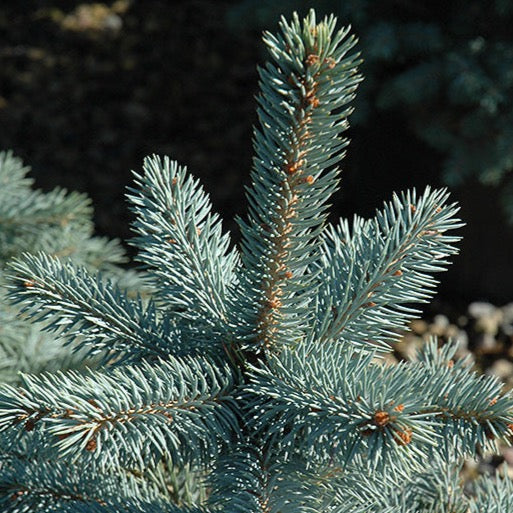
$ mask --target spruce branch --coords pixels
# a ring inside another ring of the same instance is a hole
[[[447,258],[458,252],[452,244],[461,238],[447,233],[463,225],[455,216],[459,209],[453,204],[447,204],[448,194],[445,190],[431,190],[428,186],[420,196],[413,190],[395,196],[373,219],[364,220],[356,216],[351,230],[347,221],[342,220],[337,227],[328,227],[323,234],[323,242],[320,259],[313,264],[313,272],[318,272],[318,287],[315,301],[316,319],[311,337],[321,342],[337,340],[364,347],[376,347],[380,350],[389,350],[388,341],[398,338],[399,329],[420,312],[405,305],[425,301],[432,296],[437,281],[430,274],[445,270],[448,263]]]
[[[1,253],[10,259],[21,252],[33,250],[36,245],[40,243],[42,237],[54,246],[64,238],[69,237],[76,240],[90,237],[93,231],[91,202],[86,195],[73,192],[70,193],[63,189],[56,189],[47,193],[35,190],[31,190],[24,194],[2,195],[2,202],[0,202],[0,241]]]
[[[68,193],[60,188],[46,193],[32,189],[33,181],[26,176],[30,168],[24,166],[21,160],[13,156],[11,152],[0,152],[0,262],[2,266],[7,260],[24,252],[34,253],[40,251],[60,257],[72,257],[74,261],[95,269],[106,269],[119,273],[117,265],[127,261],[124,251],[119,241],[105,238],[92,236],[93,230],[91,201],[84,194]]]
[[[0,373],[2,382],[13,384],[19,382],[19,372],[39,374],[44,371],[52,371],[84,368],[88,366],[94,366],[96,362],[94,359],[88,359],[83,351],[73,350],[73,346],[64,347],[63,340],[42,332],[35,326],[29,324],[25,321],[15,317],[15,313],[0,309]],[[0,300],[4,298],[0,295]]]
[[[62,462],[37,459],[23,459],[11,458],[10,460],[4,459],[0,468],[0,506],[4,512],[36,511],[40,513],[54,511],[76,511],[81,509],[98,506],[105,508],[112,505],[111,503],[137,506],[139,512],[146,502],[164,508],[165,502],[156,489],[148,483],[127,474],[91,472],[85,473],[75,466],[69,465]]]
[[[144,160],[143,175],[135,174],[137,189],[131,187],[128,197],[138,218],[133,225],[138,236],[133,242],[140,250],[138,258],[155,278],[159,285],[156,296],[174,313],[197,322],[204,322],[218,328],[225,325],[226,297],[230,286],[234,284],[235,276],[234,271],[239,259],[237,250],[229,250],[230,240],[228,234],[222,234],[221,222],[217,214],[212,214],[210,201],[197,180],[188,175],[186,169],[165,157],[154,156]]]
[[[299,450],[306,460],[345,465],[356,456],[362,457],[372,470],[395,467],[414,466],[427,460],[450,443],[457,455],[475,454],[476,446],[488,447],[497,439],[507,439],[511,436],[513,415],[513,395],[501,393],[502,385],[497,379],[478,375],[461,362],[455,363],[446,358],[455,352],[456,346],[445,347],[439,357],[435,340],[427,346],[424,359],[414,364],[383,365],[373,361],[374,353],[360,354],[354,348],[328,347],[303,344],[293,350],[286,349],[269,360],[269,366],[251,367],[251,383],[245,388],[251,408],[252,425],[268,443],[280,448],[285,459]],[[436,359],[444,361],[443,365],[435,365]]]
[[[39,236],[41,232],[72,225],[74,229],[92,235],[93,227],[91,218],[92,210],[91,202],[86,195],[57,188],[47,193],[32,189],[33,180],[27,177],[30,168],[23,165],[21,159],[14,157],[12,152],[0,152],[0,185],[1,189],[0,216],[0,231],[1,253],[5,253],[5,244],[25,238],[29,239]]]
[[[475,495],[475,500],[470,503],[469,513],[503,513],[513,511],[513,481],[508,477],[500,477],[497,475],[495,479],[491,479],[486,475],[477,480],[473,491]],[[506,465],[504,469],[506,472]]]
[[[171,504],[156,502],[146,502],[135,499],[130,501],[112,500],[103,505],[96,503],[85,505],[82,504],[69,506],[69,505],[58,510],[51,509],[48,513],[110,513],[114,512],[119,513],[209,513],[219,513],[217,512],[212,512],[202,507],[181,507]]]
[[[401,365],[391,368],[372,363],[374,354],[358,355],[353,351],[333,347],[328,350],[311,348],[303,344],[294,350],[284,349],[279,356],[271,358],[268,366],[252,367],[251,383],[245,388],[251,407],[252,424],[261,437],[281,452],[283,458],[290,458],[299,451],[306,461],[343,466],[359,455],[369,468],[381,470],[387,466],[408,464],[414,466],[420,460],[426,458],[430,448],[436,441],[430,416],[420,410],[424,400],[417,397],[416,388],[422,381],[422,375],[409,373],[407,366]]]
[[[348,105],[361,78],[356,73],[357,55],[349,53],[357,41],[345,29],[335,32],[335,18],[329,17],[317,24],[312,10],[302,23],[296,14],[290,25],[284,18],[280,24],[281,34],[276,36],[266,32],[264,39],[273,61],[259,70],[261,93],[258,99],[259,129],[255,129],[254,146],[256,155],[251,175],[252,187],[248,189],[249,219],[247,223],[241,221],[243,269],[241,279],[241,293],[232,309],[233,323],[241,338],[249,340],[254,347],[271,347],[296,339],[301,333],[301,326],[309,316],[308,304],[311,296],[312,277],[306,275],[307,266],[315,256],[318,245],[315,239],[326,217],[327,200],[336,188],[338,170],[327,170],[338,163],[347,142],[338,135],[347,128]]]
[[[318,497],[317,489],[304,479],[303,466],[294,462],[285,464],[273,459],[271,453],[253,446],[241,446],[234,448],[219,459],[209,478],[209,483],[213,490],[209,502],[213,509],[233,513],[317,513],[321,504]]]
[[[163,458],[156,467],[148,469],[139,475],[141,479],[147,480],[156,486],[160,493],[177,505],[205,504],[210,493],[210,489],[207,483],[206,477],[210,474],[211,468],[199,468],[194,463],[181,466],[174,464],[170,458]]]
[[[45,321],[45,329],[57,332],[69,341],[75,341],[78,348],[85,347],[91,355],[100,354],[104,362],[115,360],[119,363],[125,360],[137,360],[143,357],[164,357],[178,348],[180,343],[180,333],[165,320],[158,319],[155,304],[150,301],[146,306],[140,297],[131,299],[110,280],[103,278],[101,274],[92,275],[83,267],[76,267],[70,262],[63,262],[42,252],[37,255],[24,254],[23,258],[11,263],[11,290],[10,295],[14,303],[20,303],[23,310],[35,321]]]
[[[21,159],[14,156],[12,151],[0,151],[0,189],[2,192],[2,198],[5,194],[6,198],[12,197],[19,198],[24,196],[30,191],[33,184],[33,180],[27,177],[30,167],[24,165]]]
[[[449,513],[468,513],[469,501],[461,492],[461,478],[459,472],[462,462],[452,458],[448,460],[438,459],[428,463],[418,472],[410,469],[399,475],[392,473],[361,473],[361,461],[355,461],[343,471],[321,473],[319,485],[330,505],[325,511],[329,513],[336,513],[342,511],[349,513]]]
[[[457,346],[430,341],[415,361],[387,366],[380,357],[391,337],[417,312],[409,305],[431,297],[435,283],[432,274],[445,269],[458,238],[450,231],[461,226],[445,191],[407,192],[396,196],[371,220],[356,218],[351,229],[345,220],[336,227],[325,226],[328,199],[338,186],[338,165],[347,142],[339,136],[347,127],[348,105],[360,80],[349,30],[336,31],[333,16],[317,23],[313,11],[303,20],[281,21],[281,34],[264,36],[273,61],[260,71],[262,92],[258,99],[259,128],[255,130],[255,158],[248,195],[250,220],[242,223],[242,253],[233,250],[200,184],[169,158],[149,157],[129,196],[138,219],[134,224],[141,260],[147,268],[155,298],[147,299],[123,290],[113,265],[122,257],[118,245],[90,237],[90,208],[78,195],[32,193],[21,163],[0,153],[0,181],[22,199],[39,228],[15,204],[0,202],[0,226],[3,221],[9,235],[0,240],[0,259],[22,247],[31,250],[10,265],[10,296],[32,320],[43,322],[47,331],[62,335],[68,344],[106,364],[102,369],[21,375],[19,385],[0,384],[0,503],[9,511],[154,513],[298,513],[468,513],[473,508],[508,509],[512,486],[498,481],[486,499],[489,483],[476,485],[475,500],[456,493],[461,459],[513,437],[513,394],[503,392],[498,379],[478,376],[465,361],[453,361]],[[188,484],[193,474],[201,483],[189,493]],[[30,254],[43,247],[52,254]],[[89,270],[100,265],[102,273]]]
[[[513,396],[511,392],[503,393],[503,384],[497,377],[481,375],[472,370],[469,358],[454,360],[454,355],[457,350],[457,344],[447,344],[441,348],[437,347],[436,341],[432,340],[418,355],[418,361],[411,364],[411,372],[423,372],[424,381],[419,387],[418,393],[425,397],[432,397],[431,406],[426,405],[424,409],[426,413],[431,412],[436,420],[436,427],[440,441],[439,448],[447,451],[449,446],[453,453],[468,457],[474,455],[477,447],[484,449],[496,449],[495,443],[500,439],[509,442],[513,429]]]
[[[35,190],[24,196],[21,202],[19,197],[15,202],[13,197],[2,205],[1,211],[2,231],[7,231],[9,227],[16,227],[31,226],[35,223],[41,224],[47,227],[62,226],[73,223],[80,228],[89,230],[93,228],[89,218],[92,211],[91,200],[84,194],[73,192],[69,192],[64,189],[57,188],[47,193]]]
[[[15,438],[24,432],[35,431],[43,437],[48,454],[74,462],[78,459],[102,469],[119,467],[142,468],[154,465],[166,454],[178,466],[190,462],[205,464],[216,454],[223,443],[236,435],[238,427],[232,400],[233,377],[227,366],[218,365],[201,358],[191,359],[186,358],[162,361],[155,365],[144,364],[118,368],[109,373],[93,371],[46,374],[39,376],[22,376],[22,386],[1,385],[0,390],[0,430]]]

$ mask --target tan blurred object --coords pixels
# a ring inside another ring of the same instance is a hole
[[[71,13],[64,16],[59,22],[62,27],[67,30],[85,32],[83,31],[103,32],[101,31],[116,32],[122,29],[123,21],[120,15],[125,14],[131,3],[127,0],[118,0],[110,6],[104,3],[82,4],[76,7]]]

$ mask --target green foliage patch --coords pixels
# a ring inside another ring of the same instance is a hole
[[[79,195],[31,193],[20,163],[7,154],[0,163],[0,177],[13,196],[35,195],[28,219],[13,206],[0,214],[10,258],[24,252],[9,264],[6,285],[13,308],[20,308],[22,319],[36,321],[47,337],[55,336],[90,368],[26,373],[16,382],[0,385],[0,504],[3,511],[296,513],[301,512],[352,513],[444,513],[507,510],[513,488],[509,480],[482,479],[470,493],[463,493],[458,473],[463,460],[512,437],[513,398],[496,378],[477,375],[466,361],[454,361],[455,345],[429,342],[414,361],[389,366],[383,361],[400,329],[418,312],[413,306],[432,297],[436,282],[431,274],[444,270],[459,238],[452,231],[462,226],[445,190],[409,191],[396,195],[370,220],[341,221],[336,227],[327,223],[328,200],[338,187],[339,167],[347,142],[343,137],[359,77],[355,38],[346,29],[338,30],[333,15],[318,22],[312,10],[305,19],[281,20],[280,33],[264,35],[271,59],[260,71],[259,124],[254,133],[255,159],[248,191],[249,215],[241,221],[241,248],[233,248],[204,191],[186,170],[165,157],[148,157],[128,196],[136,216],[134,241],[145,273],[134,290],[124,286],[109,257],[111,243],[91,238],[87,201]],[[68,256],[55,246],[65,240],[75,248]],[[27,228],[8,231],[12,219]],[[101,264],[90,266],[89,253]]]

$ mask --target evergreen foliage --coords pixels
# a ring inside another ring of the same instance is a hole
[[[80,512],[260,513],[324,512],[328,513],[508,511],[513,486],[505,479],[483,479],[464,495],[457,473],[463,461],[513,436],[513,398],[496,378],[477,375],[466,361],[454,361],[455,345],[429,342],[413,361],[390,366],[383,361],[400,327],[418,313],[412,305],[427,300],[434,294],[434,273],[445,269],[458,237],[452,234],[461,224],[445,190],[409,191],[393,197],[373,219],[327,224],[327,202],[338,185],[338,166],[348,141],[342,137],[358,82],[356,40],[330,16],[318,22],[312,10],[305,19],[282,20],[280,33],[264,35],[272,61],[260,70],[261,81],[248,219],[240,222],[243,239],[240,249],[233,249],[204,191],[182,166],[159,156],[148,157],[128,197],[137,216],[134,242],[148,277],[145,295],[131,293],[109,268],[111,243],[91,238],[88,223],[82,220],[72,227],[54,219],[71,204],[80,212],[88,211],[81,196],[33,193],[47,209],[31,209],[26,229],[8,232],[15,206],[6,209],[2,243],[15,258],[9,266],[9,296],[24,321],[30,318],[45,330],[45,339],[63,341],[87,369],[26,369],[17,382],[0,385],[0,502],[3,511]],[[0,171],[12,197],[29,187],[19,161],[4,154]],[[95,248],[99,251],[76,251],[77,259],[62,259],[69,253],[52,245],[66,240],[74,248]],[[30,228],[33,217],[47,223]],[[93,252],[102,265],[90,265]]]
[[[132,271],[125,271],[119,266],[127,260],[119,241],[93,236],[92,208],[90,200],[83,194],[67,192],[59,188],[47,193],[33,189],[33,182],[27,175],[29,168],[9,152],[0,152],[0,381],[12,383],[18,380],[17,371],[40,373],[45,370],[84,367],[84,354],[75,354],[69,349],[64,348],[62,339],[44,332],[26,318],[18,315],[18,309],[6,301],[6,265],[9,260],[26,252],[36,253],[41,251],[47,255],[73,261],[93,271],[100,270],[120,287],[143,291],[143,279]],[[87,365],[94,365],[92,360]]]
[[[513,20],[513,4],[508,0],[429,2],[384,0],[377,5],[371,0],[318,0],[315,8],[320,11],[335,12],[342,19],[347,20],[361,36],[361,45],[365,60],[363,67],[366,78],[362,88],[353,122],[361,123],[364,128],[380,122],[375,110],[392,113],[409,125],[418,137],[439,152],[444,157],[443,178],[448,185],[456,186],[477,178],[484,184],[501,187],[504,211],[513,220],[513,132],[511,128],[513,123],[513,41],[511,35]],[[304,0],[285,0],[278,3],[271,0],[243,0],[232,7],[229,16],[230,24],[239,30],[243,27],[259,28],[269,26],[279,14],[307,9],[312,3]]]

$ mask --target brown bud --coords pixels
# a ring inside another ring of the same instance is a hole
[[[167,418],[169,423],[173,422],[174,418],[172,414],[170,412],[164,411],[163,410],[162,415],[163,415]]]
[[[412,430],[409,428],[404,428],[403,430],[400,429],[396,429],[394,433],[396,443],[401,446],[404,446],[410,443],[412,439]]]
[[[328,69],[332,69],[336,66],[336,62],[334,58],[330,57],[329,57],[324,60],[324,63],[327,65]]]
[[[382,411],[377,411],[374,416],[374,421],[377,426],[382,427],[383,427],[389,423],[390,419],[388,412]]]
[[[273,298],[275,299],[270,299],[267,304],[269,308],[274,309],[276,309],[280,307],[281,306],[281,302],[279,299]]]
[[[97,443],[95,438],[93,437],[91,438],[90,438],[85,447],[86,450],[90,452],[93,452],[97,447]]]
[[[315,54],[309,54],[306,59],[305,62],[307,66],[311,66],[319,62],[319,56]]]
[[[312,97],[307,98],[307,103],[313,107],[313,108],[317,108],[320,104],[320,103],[319,99],[315,96],[310,96]]]
[[[10,498],[13,502],[14,501],[26,494],[27,492],[23,490],[19,490],[15,492],[10,496]]]
[[[301,160],[290,162],[285,165],[285,168],[288,174],[293,174],[297,172],[303,165],[304,164],[304,160],[302,158]]]

